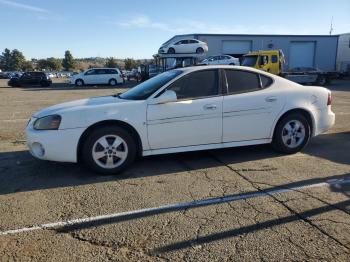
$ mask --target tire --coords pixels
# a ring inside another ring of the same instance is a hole
[[[82,160],[86,166],[102,175],[114,175],[121,172],[134,161],[137,154],[137,150],[136,143],[132,136],[124,129],[117,126],[102,126],[92,131],[82,144]],[[115,148],[113,143],[117,143]]]
[[[118,83],[116,79],[110,79],[109,81],[109,85],[112,86],[117,86]]]
[[[204,53],[204,49],[200,47],[196,49],[196,53],[199,54],[200,54]]]
[[[40,83],[41,87],[48,87],[49,85],[49,83],[45,81],[41,81]]]
[[[317,85],[324,86],[327,82],[327,80],[325,76],[321,75],[319,75],[316,82]]]
[[[81,79],[77,79],[75,82],[75,86],[80,87],[84,86],[84,81]]]
[[[232,65],[232,66],[236,64],[232,63],[228,64],[231,65]]]
[[[173,48],[169,48],[167,53],[170,54],[175,54],[175,49]]]
[[[272,146],[275,150],[283,153],[292,154],[298,152],[304,148],[308,143],[310,139],[311,131],[310,124],[306,118],[302,115],[297,113],[291,113],[281,119],[277,124],[275,128],[272,144]]]

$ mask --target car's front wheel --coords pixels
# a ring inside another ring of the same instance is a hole
[[[84,81],[82,79],[78,79],[75,81],[75,85],[79,87],[82,87],[84,85]]]
[[[91,169],[103,175],[110,175],[119,173],[134,161],[136,154],[136,144],[132,136],[125,130],[117,126],[104,126],[96,129],[92,131],[85,141],[82,148],[82,157],[85,164]]]
[[[307,144],[310,138],[311,130],[310,125],[308,121],[303,115],[295,113],[291,113],[279,121],[275,129],[272,145],[274,149],[281,152],[290,154],[295,153],[303,149]]]
[[[170,54],[175,54],[175,49],[173,48],[169,48],[167,53]]]

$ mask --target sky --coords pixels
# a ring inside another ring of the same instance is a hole
[[[151,58],[157,51],[161,44],[177,34],[203,33],[246,34],[329,34],[331,20],[333,15],[333,34],[338,34],[350,32],[350,0],[272,0],[268,1],[254,0],[191,0],[162,1],[156,0],[134,0],[130,1],[108,0],[91,1],[83,0],[50,0],[0,0],[0,53],[4,48],[19,49],[28,58],[63,57],[65,50],[70,50],[75,58],[90,57],[109,57],[124,58],[131,57],[136,59]]]

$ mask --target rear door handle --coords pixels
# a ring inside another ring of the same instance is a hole
[[[268,102],[273,102],[277,101],[277,97],[272,96],[270,97],[265,98],[265,101]]]
[[[206,106],[205,104],[203,108],[206,110],[214,110],[218,107],[214,104],[207,104]]]

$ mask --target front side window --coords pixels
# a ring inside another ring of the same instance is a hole
[[[256,65],[256,63],[258,56],[253,56],[254,55],[250,56],[245,56],[243,60],[241,65],[244,66],[252,67]]]
[[[86,72],[85,75],[92,75],[96,74],[96,70],[90,70]]]
[[[171,84],[167,89],[175,92],[179,100],[190,99],[194,99],[213,96],[218,95],[218,70],[202,70],[204,71],[199,71],[191,73],[185,76]]]
[[[247,92],[253,91],[261,89],[259,75],[255,73],[246,71],[234,70],[225,70],[226,78],[227,82],[228,94],[242,93]]]
[[[146,99],[154,93],[160,88],[170,81],[175,78],[183,72],[180,70],[171,70],[173,71],[168,71],[158,75],[130,89],[119,96],[121,99],[132,100],[144,100]]]

